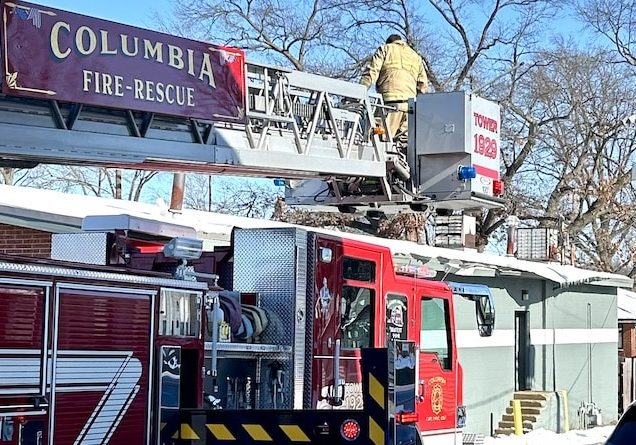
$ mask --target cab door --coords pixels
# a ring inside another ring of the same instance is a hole
[[[314,267],[313,306],[311,313],[313,320],[312,369],[312,407],[319,409],[329,409],[333,407],[332,400],[335,394],[337,384],[334,377],[333,366],[336,342],[338,337],[339,317],[339,308],[338,303],[342,290],[341,264],[342,258],[341,243],[334,239],[318,237],[316,241],[316,263]]]
[[[449,298],[420,295],[415,304],[414,312],[416,323],[419,327],[418,379],[418,398],[417,409],[419,421],[419,425],[424,436],[440,430],[447,430],[456,428],[457,402],[457,379],[458,367],[455,355],[454,340],[452,329],[452,316]]]
[[[379,273],[382,255],[378,252],[337,240],[319,237],[317,241],[318,262],[315,269],[313,329],[314,333],[313,362],[313,405],[319,409],[363,409],[361,361],[361,349],[376,345],[375,311],[380,281]],[[322,254],[327,248],[330,255]]]

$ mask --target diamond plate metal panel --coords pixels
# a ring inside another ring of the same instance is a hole
[[[307,250],[308,239],[307,232],[303,230],[296,229],[296,265],[295,306],[294,319],[295,324],[294,341],[294,348],[295,354],[293,363],[294,369],[294,392],[293,409],[303,409],[303,398],[306,381],[305,367],[306,361],[306,344],[307,340],[306,329],[306,318],[312,318],[307,316],[307,286],[308,282],[307,277],[308,273]]]
[[[294,353],[290,356],[290,360],[282,362],[283,369],[293,387],[293,396],[284,402],[290,408],[302,408],[304,387],[306,382],[305,367],[306,334],[307,244],[307,231],[295,228],[278,228],[274,229],[254,229],[236,230],[234,234],[234,271],[233,276],[234,290],[245,292],[259,292],[261,305],[267,311],[270,318],[270,325],[261,338],[264,343],[291,346]],[[263,365],[263,381],[268,382],[267,366]],[[263,407],[267,407],[268,400],[265,396]]]
[[[107,254],[108,250],[107,245],[108,234],[99,232],[97,233],[84,233],[52,234],[51,259],[88,264],[103,265],[107,265]]]
[[[303,393],[303,409],[312,409],[311,399],[312,395],[311,386],[312,381],[313,335],[314,329],[313,325],[314,317],[307,314],[305,329],[305,370],[304,374],[305,378]],[[307,265],[306,269],[307,273],[306,282],[306,306],[311,313],[311,308],[313,308],[315,303],[314,287],[315,279],[316,243],[316,234],[310,231],[307,238]]]

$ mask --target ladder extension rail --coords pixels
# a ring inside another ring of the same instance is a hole
[[[251,147],[260,150],[272,149],[275,144],[280,142],[280,135],[292,134],[300,155],[311,155],[313,148],[331,147],[336,150],[338,157],[342,159],[370,159],[383,164],[385,158],[384,153],[391,142],[381,143],[378,137],[371,130],[376,124],[374,115],[382,103],[382,97],[376,94],[368,94],[364,86],[348,82],[297,71],[285,71],[260,65],[248,64],[248,133],[252,135],[261,133],[257,143],[252,143]]]
[[[381,142],[371,129],[376,125],[374,114],[381,103],[380,96],[369,95],[362,85],[305,73],[252,64],[247,64],[246,124],[179,118],[129,110],[108,109],[54,101],[6,97],[0,94],[0,163],[5,166],[31,166],[41,163],[100,166],[241,175],[291,179],[367,177],[384,178],[386,174],[385,153],[390,142]]]

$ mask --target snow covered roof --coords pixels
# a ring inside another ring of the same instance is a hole
[[[215,245],[228,245],[233,227],[251,228],[282,227],[291,225],[275,221],[256,219],[185,209],[180,213],[171,213],[163,201],[152,204],[68,194],[48,190],[0,185],[0,223],[10,224],[58,233],[79,232],[83,217],[90,215],[117,215],[124,214],[176,224],[191,226],[204,241],[206,248]],[[438,269],[460,276],[477,276],[538,277],[555,282],[560,288],[583,284],[632,288],[632,279],[622,275],[593,271],[552,263],[543,263],[520,260],[513,257],[501,256],[466,250],[456,250],[420,245],[412,242],[345,233],[348,238],[388,247],[395,256],[408,256],[437,264]],[[310,230],[329,234],[344,235],[332,230],[310,228]]]
[[[636,293],[625,289],[618,289],[617,298],[617,316],[618,320],[636,320]]]

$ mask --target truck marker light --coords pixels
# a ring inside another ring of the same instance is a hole
[[[354,441],[359,437],[360,433],[360,426],[358,422],[354,420],[350,419],[343,422],[341,426],[341,434],[343,438],[349,441]]]

